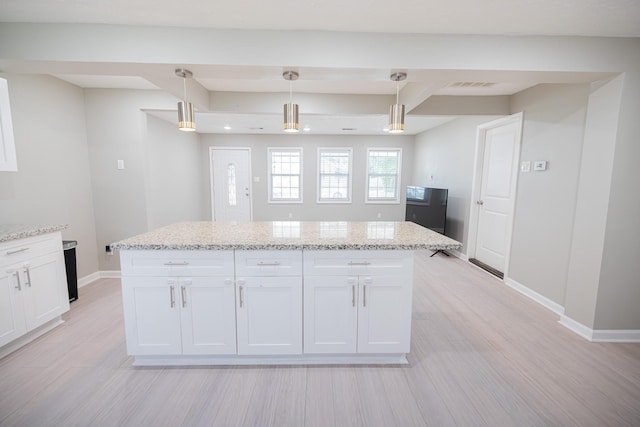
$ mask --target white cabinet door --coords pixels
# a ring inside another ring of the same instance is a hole
[[[325,276],[304,277],[304,353],[356,353],[358,296],[358,277]]]
[[[214,277],[179,278],[180,292],[181,322],[182,338],[182,354],[236,354],[236,348],[235,287],[232,278]]]
[[[69,309],[69,302],[63,254],[61,250],[57,252],[35,258],[22,264],[21,275],[23,281],[25,317],[29,331],[57,317]]]
[[[180,291],[177,279],[162,277],[122,277],[123,304],[128,355],[167,355],[182,354],[181,337],[180,314],[178,295]]]
[[[24,314],[22,296],[22,284],[17,281],[22,279],[16,275],[20,274],[16,266],[16,268],[10,267],[3,267],[0,271],[0,347],[10,342],[26,333],[27,329]]]
[[[237,326],[238,354],[253,355],[302,354],[302,278],[298,276],[291,277],[246,277],[237,279]]]
[[[411,276],[375,276],[371,277],[363,276],[359,278],[360,295],[358,315],[358,353],[408,353],[410,348],[411,312],[411,293],[412,289]]]

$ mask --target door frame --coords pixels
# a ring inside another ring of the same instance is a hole
[[[250,221],[253,221],[253,209],[252,168],[252,164],[251,147],[240,147],[218,146],[209,146],[209,155],[208,160],[210,176],[209,185],[209,195],[211,203],[211,220],[214,221],[215,215],[214,181],[214,177],[212,161],[214,150],[232,150],[237,151],[239,150],[248,152],[249,166],[248,164],[249,182],[249,192],[250,196],[249,201],[249,207]]]
[[[505,251],[505,264],[503,268],[503,282],[507,279],[510,260],[515,210],[515,204],[517,196],[517,187],[519,176],[520,153],[522,144],[523,112],[519,112],[511,115],[478,125],[477,131],[474,164],[473,179],[470,203],[469,226],[467,244],[467,259],[475,258],[477,241],[479,216],[480,211],[476,202],[480,197],[482,184],[485,144],[486,135],[489,130],[514,123],[520,123],[518,130],[518,142],[514,159],[514,165],[512,165],[515,170],[514,179],[512,183],[513,198],[511,206],[512,215],[509,217],[507,228],[507,241]]]

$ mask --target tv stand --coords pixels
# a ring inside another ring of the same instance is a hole
[[[451,256],[448,253],[443,250],[439,249],[437,250],[431,255],[429,256],[432,257],[436,255],[436,254],[441,253],[447,256]]]

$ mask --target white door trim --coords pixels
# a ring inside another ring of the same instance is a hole
[[[515,214],[515,203],[517,196],[517,185],[519,174],[520,153],[522,142],[522,135],[523,113],[521,112],[478,125],[477,132],[472,190],[471,194],[469,224],[467,244],[467,254],[468,258],[475,258],[478,228],[479,208],[476,202],[480,198],[483,169],[485,137],[488,130],[510,124],[519,122],[518,133],[517,137],[519,141],[516,148],[514,169],[516,168],[515,178],[512,183],[514,196],[512,201],[511,210],[513,213],[508,221],[507,230],[507,243],[505,261],[503,281],[508,278],[508,272],[511,248],[513,228],[513,221]]]
[[[208,161],[210,174],[209,189],[209,194],[211,201],[211,220],[214,221],[215,215],[215,198],[213,197],[214,185],[214,179],[212,163],[213,150],[245,150],[248,152],[249,164],[249,193],[251,196],[249,200],[250,220],[253,221],[253,206],[252,199],[253,201],[252,176],[252,164],[251,147],[239,147],[217,146],[209,146],[209,154]]]

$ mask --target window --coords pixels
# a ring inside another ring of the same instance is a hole
[[[351,203],[351,178],[352,150],[341,148],[334,149],[330,148],[318,148],[318,202],[341,203]]]
[[[228,206],[237,206],[236,181],[236,169],[234,163],[229,163],[227,169],[228,199]]]
[[[302,148],[269,148],[269,202],[285,202],[302,203]]]
[[[402,149],[367,149],[367,195],[366,202],[373,203],[399,203],[400,199],[399,195],[401,175],[401,159]]]

